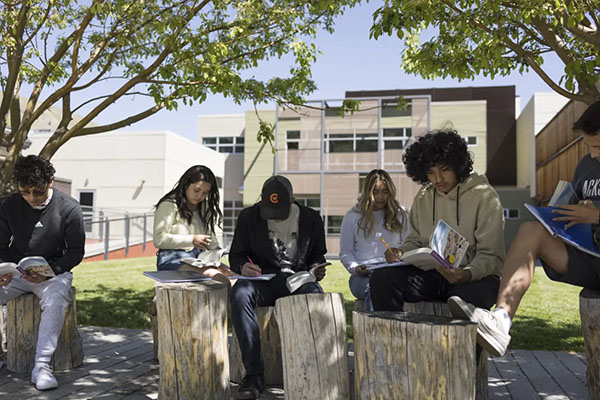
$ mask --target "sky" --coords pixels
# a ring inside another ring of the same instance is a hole
[[[372,90],[395,89],[514,85],[523,107],[535,92],[551,92],[552,90],[532,71],[522,74],[515,72],[508,76],[492,79],[481,76],[473,80],[440,79],[426,80],[418,76],[405,74],[401,67],[402,42],[395,37],[383,37],[376,41],[369,39],[369,30],[372,23],[372,14],[383,2],[372,1],[349,10],[337,20],[334,34],[322,32],[317,36],[316,44],[321,53],[313,67],[313,78],[318,88],[307,100],[342,99],[347,90]],[[251,103],[239,105],[221,96],[211,96],[203,103],[189,107],[181,105],[176,112],[164,110],[127,128],[129,130],[168,130],[197,141],[198,116],[216,114],[239,114],[253,108]],[[290,68],[287,63],[277,61],[262,63],[255,77],[265,79],[285,72]],[[119,104],[119,110],[110,110],[95,119],[96,123],[105,123],[114,121],[117,113],[127,113],[128,100]],[[543,66],[550,76],[556,79],[562,74],[562,68],[557,61],[548,58]],[[272,104],[259,106],[259,108],[275,108]],[[134,100],[129,102],[133,111]]]

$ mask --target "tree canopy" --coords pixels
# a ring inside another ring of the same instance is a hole
[[[301,104],[305,96],[315,89],[309,70],[318,52],[312,40],[319,29],[332,30],[334,18],[358,0],[242,0],[94,0],[88,1],[56,0],[1,0],[0,5],[0,80],[2,95],[0,106],[0,143],[6,146],[7,156],[0,169],[0,183],[6,184],[33,123],[54,105],[63,109],[59,125],[41,151],[41,155],[49,158],[70,138],[114,130],[147,118],[162,109],[176,109],[179,100],[186,104],[202,103],[209,95],[218,93],[240,102],[250,99],[256,103],[274,100],[280,103]],[[125,118],[103,125],[89,124],[98,116],[121,99],[130,96],[142,96],[152,98],[151,107],[140,109]],[[290,56],[290,68],[286,77],[275,77],[262,81],[252,77],[252,70],[260,66],[261,60]],[[73,120],[74,113],[80,115],[82,119]]]
[[[455,1],[445,0],[436,1],[416,0],[385,0],[384,5],[375,12],[370,36],[377,38],[384,34],[391,35],[395,34],[404,42],[403,67],[407,72],[418,74],[426,78],[447,77],[469,79],[481,74],[492,77],[499,75],[504,76],[515,70],[522,72],[531,67],[551,89],[568,98],[589,104],[600,99],[598,80],[600,71],[599,53],[600,49],[600,3],[595,0],[560,0],[542,1],[520,0],[494,1],[468,0]],[[564,66],[564,73],[560,79],[554,80],[544,68],[544,56],[555,55]]]

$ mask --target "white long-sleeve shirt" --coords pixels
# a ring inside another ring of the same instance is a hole
[[[408,219],[405,219],[402,232],[401,233],[391,232],[386,229],[384,223],[384,210],[373,212],[374,216],[374,226],[370,235],[365,237],[363,230],[358,230],[358,222],[360,218],[360,213],[353,208],[347,212],[343,219],[342,223],[340,241],[340,259],[345,268],[353,275],[356,266],[369,263],[384,262],[386,247],[380,239],[381,236],[389,246],[393,248],[398,248],[408,234]]]
[[[154,215],[154,225],[153,242],[155,247],[159,249],[171,250],[176,249],[190,251],[194,248],[193,239],[195,235],[207,235],[211,236],[211,243],[208,248],[211,249],[219,248],[219,244],[215,235],[202,224],[198,215],[198,211],[193,212],[191,224],[181,217],[174,201],[170,200],[165,200],[158,205]]]

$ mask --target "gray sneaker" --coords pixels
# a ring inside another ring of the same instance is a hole
[[[45,364],[36,364],[32,371],[32,383],[34,383],[37,389],[41,391],[51,389],[58,387],[58,383],[53,374],[51,369],[49,365]]]
[[[457,318],[469,320],[478,324],[477,331],[477,343],[494,356],[501,356],[505,353],[511,338],[503,324],[493,313],[487,310],[476,307],[464,301],[459,296],[452,296],[447,300],[448,307],[452,315]]]

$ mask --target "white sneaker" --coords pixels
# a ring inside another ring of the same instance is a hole
[[[51,367],[47,364],[36,364],[32,371],[32,378],[31,376],[32,383],[34,383],[37,389],[41,391],[51,389],[58,387],[58,383],[52,372]]]
[[[477,331],[477,343],[494,356],[501,356],[505,353],[511,338],[508,333],[508,329],[504,327],[502,321],[496,317],[493,313],[487,310],[476,307],[464,301],[459,296],[452,296],[447,300],[448,308],[454,317],[469,320],[478,324]]]

